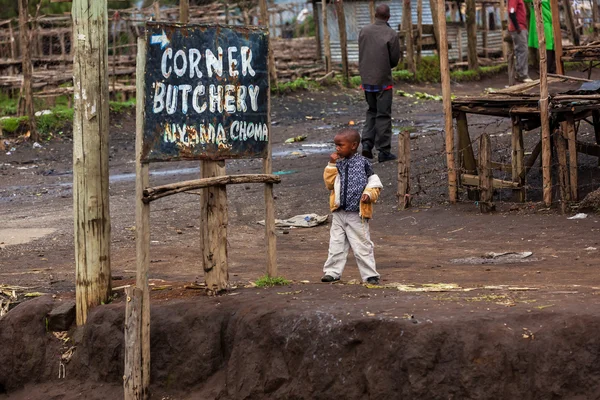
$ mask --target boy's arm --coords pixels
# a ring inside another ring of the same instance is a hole
[[[323,176],[325,184],[328,190],[334,190],[334,185],[336,177],[338,173],[337,168],[335,163],[330,163],[325,167],[324,171]]]
[[[375,203],[379,197],[380,191],[383,186],[380,179],[377,174],[373,174],[369,176],[367,185],[362,194],[369,196],[371,203]]]

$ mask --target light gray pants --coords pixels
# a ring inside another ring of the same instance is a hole
[[[511,31],[510,33],[513,40],[515,56],[516,58],[516,64],[515,68],[516,72],[516,79],[521,81],[524,79],[529,78],[528,71],[528,33],[526,29],[522,29],[520,34],[516,31]]]
[[[355,256],[361,277],[363,281],[371,277],[378,277],[374,255],[374,245],[370,238],[369,225],[368,220],[364,220],[360,217],[358,212],[348,212],[341,210],[333,213],[330,235],[329,253],[328,258],[324,265],[324,273],[335,278],[340,278],[345,267],[349,249],[351,247]]]

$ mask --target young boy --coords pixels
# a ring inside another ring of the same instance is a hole
[[[362,279],[370,284],[379,284],[379,275],[376,270],[376,265],[374,255],[374,245],[370,238],[368,220],[372,218],[373,206],[379,196],[382,185],[378,176],[374,173],[368,159],[356,153],[360,142],[360,135],[356,130],[347,128],[341,131],[335,137],[336,152],[330,155],[329,163],[324,171],[324,179],[326,186],[330,191],[330,208],[333,214],[330,235],[329,254],[324,266],[324,275],[320,281],[325,282],[334,282],[340,279],[346,263],[349,247],[353,249]]]

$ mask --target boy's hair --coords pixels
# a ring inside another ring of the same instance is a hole
[[[345,128],[336,134],[336,136],[343,136],[349,141],[352,143],[360,143],[361,139],[359,132],[355,129],[349,128]]]

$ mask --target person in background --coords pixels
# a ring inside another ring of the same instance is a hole
[[[508,0],[508,8],[509,24],[508,29],[512,38],[514,45],[516,60],[516,80],[522,82],[532,82],[528,75],[528,48],[527,43],[528,37],[525,6],[523,0]]]
[[[549,0],[541,0],[541,8],[543,21],[546,46],[546,53],[548,73],[556,74],[556,61],[554,48],[554,35],[552,21],[552,14],[550,2]],[[530,20],[528,46],[533,48],[538,49],[539,45],[538,41],[537,28],[534,8],[532,0],[524,0],[530,6]]]
[[[400,57],[400,46],[397,32],[389,26],[387,22],[390,17],[390,7],[385,4],[381,4],[376,7],[375,16],[375,22],[361,29],[358,40],[359,50],[359,68],[362,85],[368,106],[365,125],[363,129],[362,140],[362,156],[372,160],[373,156],[372,151],[374,147],[378,150],[378,161],[383,162],[398,159],[391,152],[392,125],[391,120],[393,91],[392,68],[397,67]]]

